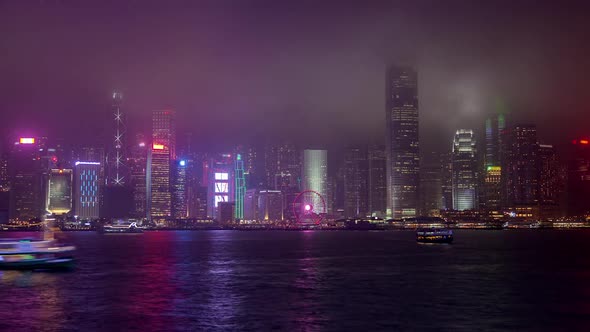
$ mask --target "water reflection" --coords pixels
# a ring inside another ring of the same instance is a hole
[[[28,326],[30,330],[45,330],[56,331],[61,329],[66,319],[64,308],[64,300],[60,295],[58,281],[62,274],[45,272],[17,271],[0,271],[0,278],[1,288],[0,292],[4,310],[0,310],[0,321],[4,321],[17,322],[10,325],[10,330],[18,329],[21,324]],[[5,330],[2,324],[0,324],[0,330]]]
[[[320,265],[320,259],[314,249],[314,244],[317,245],[315,238],[317,233],[313,231],[300,232],[301,257],[297,259],[298,270],[294,282],[295,290],[291,304],[295,315],[294,322],[295,320],[297,330],[317,330],[327,319],[324,313],[320,311],[324,286],[322,282],[322,271]]]

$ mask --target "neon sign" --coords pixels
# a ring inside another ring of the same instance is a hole
[[[19,143],[22,144],[34,144],[35,142],[35,138],[22,138],[22,136],[19,140]]]

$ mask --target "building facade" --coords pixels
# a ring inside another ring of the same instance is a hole
[[[303,150],[303,190],[309,190],[317,192],[327,203],[328,199],[328,167],[327,150],[308,150]],[[321,202],[311,202],[315,206],[320,206]]]
[[[100,200],[101,196],[100,192],[101,182],[101,162],[83,161],[79,161],[75,163],[74,200],[75,201],[74,208],[75,213],[81,220],[91,220],[99,218],[100,208]]]
[[[370,146],[368,152],[368,210],[371,216],[381,217],[385,216],[387,203],[387,185],[385,148],[382,146]]]
[[[345,151],[344,170],[344,216],[348,218],[359,217],[366,217],[369,213],[368,201],[369,197],[368,188],[368,169],[367,150],[359,148],[350,148]]]
[[[51,214],[56,215],[64,215],[68,213],[72,210],[73,182],[73,173],[72,169],[58,169],[50,169],[46,197],[46,211]]]
[[[538,186],[539,166],[537,132],[535,125],[516,125],[504,130],[502,135],[501,164],[502,173],[501,176],[502,198],[503,206],[508,209],[522,206],[526,207],[535,206],[539,203],[539,184]]]

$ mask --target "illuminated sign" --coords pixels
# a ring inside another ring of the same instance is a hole
[[[164,145],[160,144],[155,144],[154,142],[153,147],[153,149],[156,150],[164,150]]]
[[[35,138],[20,138],[20,141],[19,139],[20,144],[34,144],[35,142]]]
[[[229,174],[227,173],[215,173],[215,180],[228,180],[229,178]]]
[[[219,203],[222,202],[227,202],[228,200],[228,195],[215,195],[215,207],[218,207]]]
[[[82,161],[79,161],[75,162],[75,164],[76,166],[81,165],[100,165],[100,162],[90,162]]]
[[[589,142],[590,141],[586,140],[583,139],[579,141],[580,144],[584,144],[585,145],[589,144]]]
[[[501,167],[499,166],[488,166],[487,169],[487,171],[501,171]]]
[[[215,193],[228,193],[229,191],[229,185],[228,183],[218,182],[220,183],[215,183]]]

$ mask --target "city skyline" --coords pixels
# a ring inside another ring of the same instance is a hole
[[[504,104],[517,123],[535,116],[542,140],[555,145],[583,135],[589,124],[585,116],[577,115],[587,107],[583,97],[587,78],[577,74],[590,66],[583,40],[582,18],[573,14],[583,7],[556,8],[551,4],[526,1],[497,7],[491,4],[469,4],[459,1],[444,4],[396,4],[378,1],[370,8],[353,4],[339,6],[338,15],[329,15],[331,6],[271,4],[262,1],[232,5],[206,2],[195,4],[170,2],[162,12],[157,6],[139,6],[129,3],[122,7],[106,1],[91,8],[49,1],[42,3],[5,2],[1,6],[2,30],[12,32],[3,39],[7,46],[1,68],[6,77],[1,88],[0,107],[8,111],[0,128],[4,135],[19,135],[16,128],[47,136],[101,141],[107,134],[102,130],[112,119],[104,119],[103,112],[108,103],[103,97],[115,89],[125,96],[127,121],[142,129],[150,128],[144,116],[155,109],[170,108],[177,110],[181,131],[194,131],[194,144],[209,145],[207,139],[214,134],[222,134],[214,144],[230,145],[237,141],[256,141],[262,138],[294,140],[309,143],[314,140],[323,141],[328,149],[344,140],[351,144],[371,142],[382,137],[384,69],[392,63],[407,64],[419,69],[422,148],[426,151],[440,151],[445,147],[440,138],[449,136],[458,128],[472,128],[479,134],[482,121],[492,113],[498,103]],[[293,31],[289,26],[303,17],[309,22],[304,29]],[[44,43],[25,45],[24,40],[51,40],[51,47]],[[272,125],[284,119],[290,124],[279,130]],[[132,14],[138,19],[134,23],[124,18]],[[40,119],[42,123],[31,123],[30,118]],[[67,15],[68,19],[57,20],[58,15]],[[249,24],[253,16],[258,24]],[[314,132],[313,138],[303,133]]]

